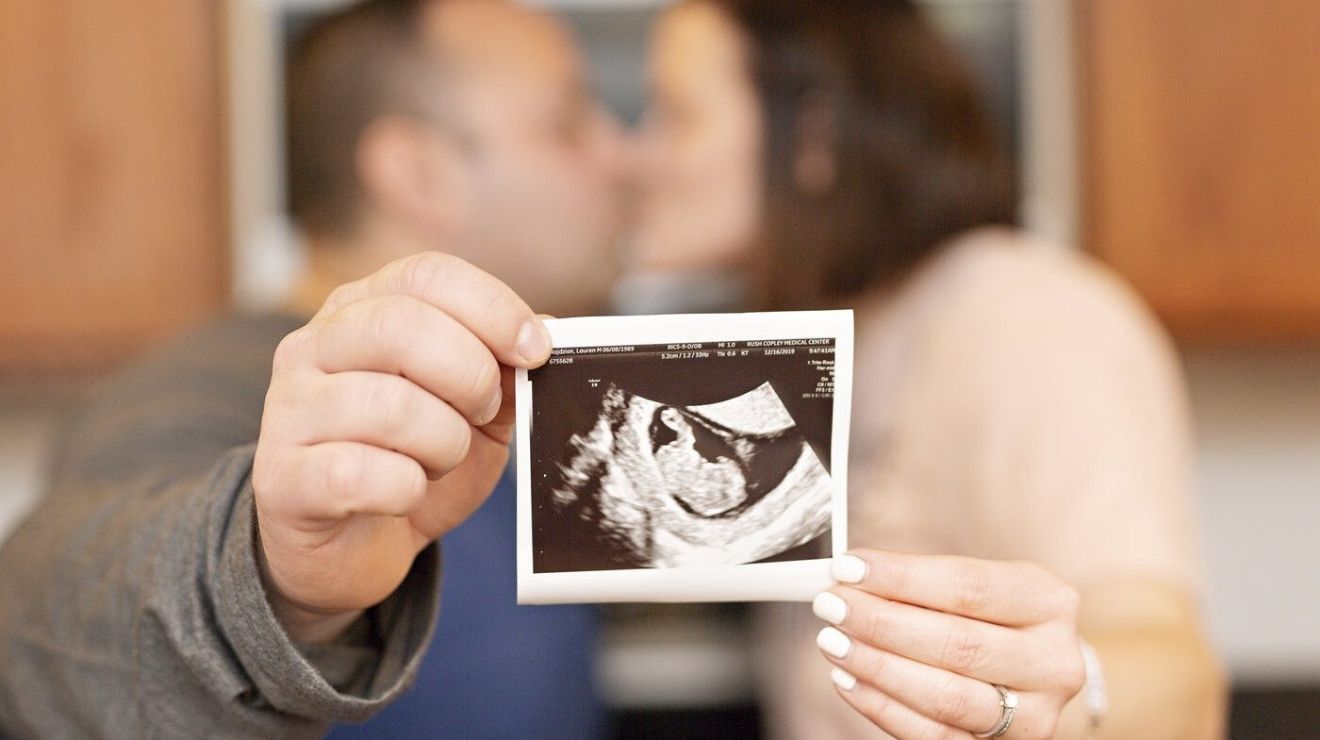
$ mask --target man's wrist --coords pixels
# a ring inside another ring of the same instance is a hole
[[[285,597],[274,582],[270,572],[263,545],[259,538],[254,547],[262,587],[275,618],[293,642],[320,644],[332,642],[345,632],[350,625],[363,614],[365,610],[333,611],[318,610],[301,605]]]
[[[354,610],[347,612],[321,613],[300,607],[279,596],[274,590],[267,584],[267,597],[276,618],[293,642],[320,644],[332,642],[339,637],[363,614],[364,610]]]

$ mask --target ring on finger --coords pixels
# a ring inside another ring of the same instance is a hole
[[[1000,702],[1001,716],[995,727],[985,733],[975,733],[976,738],[996,738],[1005,734],[1013,722],[1014,716],[1019,704],[1017,693],[1001,685],[991,684],[1000,695]]]

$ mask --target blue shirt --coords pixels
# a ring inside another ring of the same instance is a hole
[[[413,689],[364,725],[336,725],[328,738],[458,738],[472,740],[534,737],[540,740],[582,740],[602,736],[606,719],[592,679],[598,623],[596,611],[590,606],[516,606],[516,496],[513,476],[508,468],[489,500],[467,521],[442,539],[441,609],[436,635],[425,657]]]

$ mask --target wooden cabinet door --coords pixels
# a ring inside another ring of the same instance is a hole
[[[1078,0],[1081,39],[1083,147],[1083,242],[1125,275],[1183,339],[1221,341],[1320,340],[1320,3],[1315,0]]]
[[[6,0],[0,3],[0,371],[46,369],[105,363],[216,311],[222,304],[227,290],[218,4],[201,0]]]

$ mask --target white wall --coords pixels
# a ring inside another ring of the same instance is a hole
[[[1197,432],[1199,481],[1206,551],[1210,630],[1240,684],[1290,680],[1320,681],[1320,347],[1307,351],[1192,353],[1186,359]]]
[[[58,405],[45,399],[35,399],[16,388],[0,388],[0,544],[35,502],[44,470],[45,453],[54,433]]]

